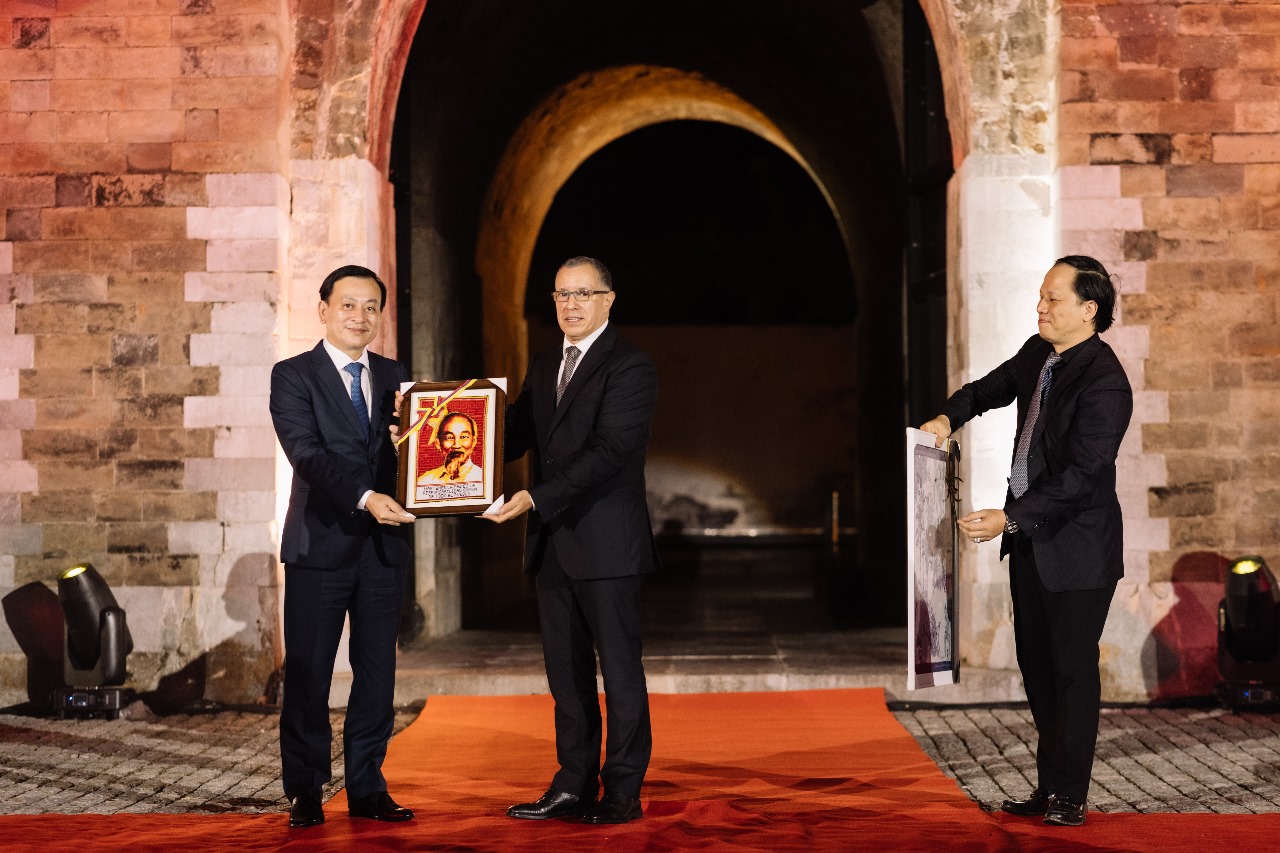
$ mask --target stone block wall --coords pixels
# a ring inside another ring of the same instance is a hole
[[[275,549],[275,445],[265,404],[268,370],[277,357],[277,303],[287,246],[288,184],[282,173],[282,4],[274,0],[98,0],[88,3],[11,0],[0,7],[0,481],[0,594],[52,588],[60,570],[87,559],[103,573],[127,613],[137,649],[130,660],[131,685],[149,690],[164,676],[183,697],[254,701],[275,667],[277,592]],[[25,665],[11,624],[0,625],[0,703],[25,699]]]
[[[1280,283],[1280,8],[1271,3],[1067,3],[1062,6],[1059,116],[1064,250],[1097,253],[1122,275],[1121,324],[1108,337],[1121,353],[1137,391],[1134,424],[1121,455],[1128,574],[1108,631],[1114,693],[1157,695],[1203,692],[1215,682],[1215,612],[1227,560],[1256,552],[1280,566],[1280,523],[1273,509],[1280,491],[1280,435],[1271,424],[1280,406],[1278,307]]]

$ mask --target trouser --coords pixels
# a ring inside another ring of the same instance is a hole
[[[1038,736],[1036,759],[1039,788],[1079,803],[1086,802],[1097,737],[1100,703],[1099,642],[1116,586],[1114,581],[1103,588],[1054,592],[1043,587],[1030,540],[1019,536],[1011,555],[1010,574],[1017,658]]]
[[[349,797],[356,798],[387,790],[381,767],[394,726],[394,687],[396,643],[406,571],[381,564],[371,538],[365,545],[357,564],[333,570],[286,565],[284,617],[285,673],[280,729],[283,788],[288,799],[321,787],[331,779],[331,731],[328,700],[335,659],[346,616],[350,616],[349,657],[353,676],[343,732],[346,785]]]
[[[555,706],[555,727],[558,770],[550,785],[559,790],[594,799],[601,779],[606,792],[638,797],[653,747],[646,682],[642,660],[639,595],[644,575],[580,581],[565,575],[549,542],[536,577],[545,666]],[[604,682],[607,728],[604,765],[600,765],[601,717],[596,681],[596,649]]]

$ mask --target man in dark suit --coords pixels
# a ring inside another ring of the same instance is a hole
[[[949,397],[940,415],[920,428],[937,435],[939,447],[961,425],[989,410],[1017,401],[1018,427],[1009,489],[1003,509],[985,509],[967,514],[957,522],[965,536],[979,543],[1001,534],[1001,556],[1009,555],[1017,657],[1037,732],[1037,786],[1027,799],[1004,801],[1003,810],[1018,815],[1043,815],[1046,823],[1069,826],[1082,825],[1097,735],[1100,700],[1099,642],[1118,580],[1123,576],[1122,515],[1116,492],[1116,457],[1132,413],[1132,391],[1115,352],[1097,336],[1112,324],[1116,291],[1102,263],[1083,255],[1060,258],[1044,278],[1037,307],[1039,330],[1014,357]]]
[[[533,450],[531,487],[514,494],[494,519],[502,523],[528,512],[525,571],[535,574],[546,671],[554,702],[558,770],[545,794],[536,801],[510,807],[508,816],[526,819],[581,817],[586,823],[615,824],[641,818],[640,789],[649,762],[652,740],[639,622],[639,595],[643,576],[659,567],[646,504],[644,464],[657,393],[656,369],[650,358],[618,335],[607,321],[615,297],[609,273],[599,261],[581,256],[565,262],[556,273],[554,297],[564,344],[533,358],[519,396],[507,413],[505,442],[508,462]],[[593,646],[598,650],[606,697],[607,729],[604,765],[600,765],[601,723]],[[605,794],[596,802],[601,780]]]
[[[279,556],[285,565],[285,677],[280,729],[283,786],[290,803],[290,827],[304,827],[322,823],[321,788],[331,777],[331,734],[328,699],[335,657],[346,616],[350,617],[349,647],[353,678],[343,737],[349,815],[384,821],[408,821],[414,815],[391,800],[380,769],[392,731],[396,642],[406,567],[411,557],[407,525],[416,520],[393,499],[397,463],[389,431],[395,393],[408,374],[401,364],[366,350],[381,327],[386,288],[370,269],[346,265],[330,274],[320,288],[319,318],[326,328],[325,339],[310,351],[275,364],[271,375],[270,409],[277,436],[294,472]]]

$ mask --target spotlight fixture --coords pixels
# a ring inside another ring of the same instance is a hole
[[[1219,695],[1225,705],[1233,709],[1280,706],[1280,635],[1277,631],[1280,602],[1280,585],[1264,559],[1259,556],[1244,556],[1230,563],[1225,583],[1225,595],[1218,608],[1218,667],[1224,682],[1219,688]]]
[[[72,715],[118,717],[120,710],[132,699],[133,691],[122,687],[126,677],[126,660],[133,647],[124,609],[120,608],[106,581],[90,563],[81,563],[62,572],[58,579],[58,594],[66,625],[64,648],[64,680],[67,686],[54,691],[53,708],[64,718]]]

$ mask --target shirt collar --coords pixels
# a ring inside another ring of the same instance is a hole
[[[326,352],[338,370],[343,372],[348,364],[355,362],[362,364],[366,370],[370,370],[370,362],[367,346],[362,352],[359,359],[352,359],[346,354],[333,345],[325,338],[322,342]]]
[[[1063,351],[1058,354],[1060,360],[1056,367],[1064,366],[1072,356],[1081,350],[1084,346],[1098,336],[1095,333],[1084,340]]]
[[[601,326],[589,335],[577,343],[571,343],[566,336],[562,342],[562,352],[570,346],[574,346],[580,351],[580,357],[585,355],[587,351],[601,335],[608,326],[608,319]]]

